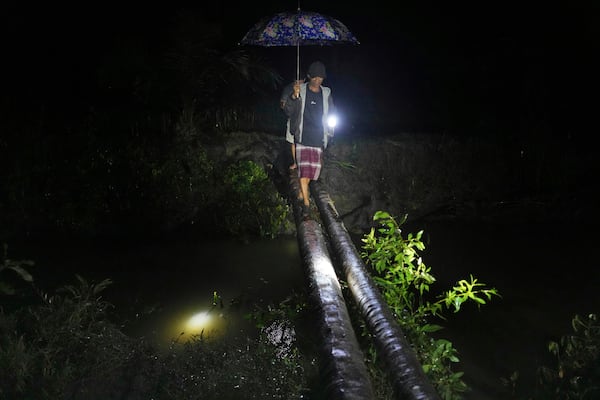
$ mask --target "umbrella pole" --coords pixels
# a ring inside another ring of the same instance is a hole
[[[298,29],[297,48],[297,59],[296,78],[297,82],[299,79],[299,62],[300,64],[299,57],[299,39],[300,41],[299,34],[299,27],[296,29]],[[298,2],[297,13],[299,14],[301,10],[300,7],[300,0],[298,0]],[[296,23],[297,24],[298,24],[297,20]]]
[[[299,80],[299,43],[297,43],[297,61],[296,76],[296,80]]]

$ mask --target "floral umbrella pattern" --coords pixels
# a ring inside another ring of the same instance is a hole
[[[270,17],[263,18],[249,30],[239,44],[268,47],[275,46],[297,46],[296,79],[299,79],[299,49],[300,45],[358,44],[359,42],[346,26],[338,20],[316,12],[304,12],[299,10],[295,12],[282,12]]]
[[[240,43],[250,45],[267,46],[326,45],[340,43],[355,44],[359,43],[355,36],[351,33],[345,25],[338,20],[322,14],[311,12],[298,11],[293,13],[287,12],[278,13],[271,17],[264,18],[251,28],[246,34]]]

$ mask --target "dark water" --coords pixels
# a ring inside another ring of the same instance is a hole
[[[500,377],[508,378],[514,371],[519,371],[523,384],[531,385],[536,366],[548,360],[547,343],[571,332],[570,321],[575,314],[585,315],[600,312],[600,296],[597,290],[600,283],[599,263],[595,255],[599,235],[589,227],[574,224],[461,222],[447,220],[411,223],[404,226],[404,232],[425,231],[426,250],[422,253],[423,259],[438,280],[431,289],[432,293],[442,293],[459,280],[474,275],[478,280],[498,289],[502,296],[479,309],[468,305],[457,314],[448,313],[448,321],[439,321],[446,328],[440,335],[451,340],[460,353],[460,369],[465,371],[465,380],[474,390],[469,399],[503,399]],[[304,284],[301,262],[295,237],[244,244],[235,241],[188,239],[143,243],[41,243],[18,245],[10,254],[12,259],[29,258],[36,261],[36,272],[50,286],[73,282],[75,272],[93,282],[109,277],[114,283],[103,296],[130,317],[127,327],[131,333],[166,342],[176,338],[181,332],[194,333],[186,323],[192,315],[199,313],[201,319],[209,315],[213,322],[201,329],[218,331],[243,323],[241,313],[232,312],[231,300],[244,312],[244,304],[259,299],[262,304],[277,303]],[[223,298],[224,308],[212,307],[213,291]]]
[[[47,242],[31,244],[21,244],[10,255],[12,259],[32,258],[36,263],[34,274],[47,290],[76,282],[75,274],[81,275],[89,282],[98,282],[109,277],[113,282],[104,293],[103,298],[116,306],[116,310],[126,319],[125,329],[130,334],[145,337],[165,345],[176,339],[186,339],[203,331],[207,334],[220,334],[226,329],[242,327],[247,324],[242,314],[252,310],[250,303],[258,301],[266,307],[270,304],[277,304],[295,291],[300,291],[304,282],[296,238],[289,237],[272,240],[263,240],[247,244],[229,240],[212,240],[188,238],[144,243],[109,242],[96,243],[84,242]],[[197,329],[185,324],[193,315],[207,313],[212,321]],[[214,293],[218,295],[217,307],[213,307]]]
[[[438,280],[439,290],[449,289],[459,279],[468,279],[470,273],[481,282],[497,288],[502,296],[481,307],[466,307],[457,314],[450,314],[447,320],[440,323],[447,328],[440,334],[451,340],[460,353],[461,365],[466,381],[474,390],[469,399],[507,399],[499,377],[508,378],[513,372],[518,371],[520,388],[526,391],[534,386],[536,368],[542,364],[552,366],[547,346],[548,340],[557,340],[563,335],[572,333],[571,320],[575,313],[585,317],[589,313],[600,313],[600,295],[598,291],[600,281],[599,262],[595,254],[599,236],[593,225],[562,223],[515,223],[449,222],[416,223],[413,230],[424,229],[428,242],[423,258]]]

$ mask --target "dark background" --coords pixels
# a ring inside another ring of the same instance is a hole
[[[174,42],[201,47],[206,31],[219,33],[218,51],[244,49],[261,57],[282,76],[281,86],[248,101],[270,104],[276,113],[280,87],[294,78],[297,56],[294,48],[258,48],[237,46],[246,31],[262,17],[296,9],[297,2],[270,1],[226,1],[200,2],[184,6],[143,3],[4,4],[0,19],[0,82],[0,238],[11,238],[8,225],[24,236],[35,232],[92,232],[99,224],[132,220],[145,230],[148,213],[135,214],[144,206],[162,217],[163,198],[170,207],[175,196],[168,183],[176,181],[165,173],[155,186],[145,187],[154,169],[177,164],[172,176],[188,178],[201,167],[181,172],[179,159],[190,160],[197,148],[173,145],[150,117],[161,114],[165,108],[177,116],[184,113],[179,93],[189,88],[164,71],[164,60],[173,50]],[[591,164],[596,151],[600,3],[594,1],[546,2],[413,2],[368,1],[359,5],[345,1],[303,1],[300,8],[333,16],[343,22],[361,42],[359,46],[301,47],[301,72],[317,57],[327,64],[329,85],[345,119],[340,133],[371,136],[408,132],[441,133],[458,137],[505,138],[511,150],[523,149],[540,175],[561,166],[560,159],[577,160],[575,176],[584,179],[556,186],[574,191],[580,187],[585,204],[595,204],[591,195],[597,177]],[[466,268],[477,261],[485,266],[491,254],[500,264],[492,269],[504,279],[502,293],[517,280],[524,296],[511,302],[515,308],[537,296],[528,285],[549,293],[543,305],[554,318],[556,297],[563,307],[570,306],[573,298],[565,290],[563,273],[574,280],[566,285],[585,300],[596,297],[592,292],[580,292],[577,279],[595,282],[584,270],[594,265],[589,261],[541,262],[540,276],[556,275],[556,286],[543,283],[519,252],[535,257],[527,238],[543,238],[542,234],[517,225],[515,231],[500,237],[508,243],[490,240],[490,250],[475,242],[473,246],[481,255],[474,258],[467,243],[471,234],[483,240],[480,227],[449,235],[460,243],[439,239],[450,249],[438,258],[455,258]],[[578,235],[588,235],[579,229],[558,229],[552,225],[543,231],[558,238],[538,245],[545,256],[556,256],[547,250],[559,246],[589,257],[588,243],[579,243]],[[469,327],[470,333],[486,340],[514,338],[491,313],[490,328]],[[541,315],[536,308],[521,310],[518,319],[499,302],[498,314],[505,315],[517,337],[523,320],[534,326],[530,314]],[[190,222],[186,209],[201,203],[184,199],[166,212],[164,220]],[[492,342],[473,347],[469,355],[487,357],[481,349],[493,349],[501,359],[504,347]],[[22,255],[45,264],[38,251]],[[153,150],[170,146],[175,149],[165,155]],[[465,256],[456,256],[455,246],[465,246]],[[483,275],[484,282],[498,283],[496,276]],[[567,272],[574,265],[582,270],[580,275]],[[235,82],[229,86],[234,93],[243,82]],[[149,120],[145,130],[131,128]],[[515,270],[506,273],[505,259]],[[521,270],[533,274],[525,278],[518,276]],[[472,338],[457,330],[466,343]],[[495,328],[492,335],[477,335]],[[137,148],[151,149],[140,155]],[[513,235],[523,241],[515,245]],[[563,171],[558,178],[572,175]]]
[[[424,2],[415,3],[373,1],[359,5],[338,1],[321,2],[303,1],[300,8],[333,16],[343,22],[361,42],[360,46],[302,47],[300,53],[302,74],[310,62],[319,57],[328,65],[329,79],[325,82],[333,88],[339,103],[347,113],[368,113],[369,117],[360,121],[362,130],[429,130],[482,134],[492,132],[511,135],[540,124],[547,135],[585,135],[592,125],[596,105],[598,37],[599,4],[589,1],[561,2],[557,4],[522,2],[470,3]],[[196,18],[198,22],[215,24],[222,32],[222,46],[235,48],[247,30],[262,17],[282,11],[293,11],[299,5],[295,2],[267,1],[260,2],[224,1],[188,6],[137,4],[111,4],[6,6],[2,16],[5,102],[19,102],[25,107],[42,102],[65,101],[72,111],[89,106],[111,82],[102,80],[97,71],[108,63],[118,64],[124,53],[139,52],[141,57],[160,57],[168,50],[170,36],[184,18]],[[294,79],[296,56],[294,48],[248,48],[258,53],[288,81]]]
[[[295,11],[297,2],[243,2],[238,0],[187,5],[111,4],[49,5],[6,4],[0,23],[3,60],[1,64],[0,119],[0,212],[11,219],[1,225],[35,226],[36,221],[49,219],[46,225],[94,227],[104,214],[121,223],[135,213],[144,222],[149,200],[157,202],[155,214],[176,210],[185,221],[186,207],[195,207],[196,200],[174,204],[170,174],[183,180],[200,179],[198,157],[202,139],[221,130],[262,131],[256,123],[270,122],[268,133],[283,136],[284,121],[278,102],[282,87],[296,77],[296,48],[239,46],[244,34],[262,18],[283,11]],[[589,199],[595,174],[594,153],[598,79],[599,6],[590,0],[557,5],[529,3],[460,4],[371,2],[359,6],[341,1],[322,2],[304,1],[300,8],[332,16],[342,21],[359,40],[360,45],[304,46],[300,48],[301,75],[315,58],[326,63],[328,75],[325,84],[331,87],[342,118],[335,136],[376,137],[401,133],[440,134],[444,137],[469,138],[504,149],[520,166],[524,161],[537,186],[521,195],[539,195],[540,181],[555,183],[578,176],[566,186],[569,192],[583,187],[581,198]],[[281,76],[277,85],[257,86],[257,70],[242,79],[225,70],[232,65],[222,62],[235,53],[252,55]],[[252,109],[252,126],[244,119],[243,108]],[[169,215],[163,220],[180,220]]]

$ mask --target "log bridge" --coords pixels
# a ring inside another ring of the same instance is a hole
[[[319,355],[322,377],[325,383],[326,398],[332,400],[374,400],[374,392],[359,344],[351,323],[350,317],[336,273],[336,269],[343,274],[358,309],[374,339],[378,353],[384,360],[395,398],[399,400],[412,400],[421,399],[436,400],[440,398],[425,374],[415,354],[367,270],[325,188],[318,182],[311,182],[311,196],[317,207],[321,221],[303,218],[300,199],[298,200],[299,184],[294,171],[290,174],[289,186],[291,202],[297,227],[297,238],[309,289],[309,299],[318,311]],[[328,249],[334,252],[333,262]]]

